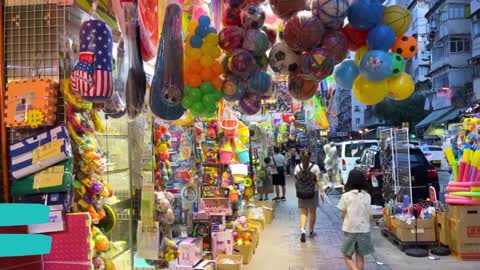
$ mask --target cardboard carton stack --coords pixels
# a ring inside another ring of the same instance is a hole
[[[446,228],[449,233],[448,245],[453,254],[458,258],[464,260],[480,260],[480,206],[455,206],[451,205],[448,207]]]

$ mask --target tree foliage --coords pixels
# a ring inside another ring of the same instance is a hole
[[[397,101],[387,98],[380,103],[374,106],[374,112],[377,117],[385,121],[389,125],[397,126],[401,126],[403,122],[409,122],[411,128],[427,116],[429,112],[424,110],[425,100],[426,100],[425,96],[421,95],[415,95],[415,94],[406,100],[401,101]]]

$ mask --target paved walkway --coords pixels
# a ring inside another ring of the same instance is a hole
[[[249,270],[348,270],[344,262],[340,249],[342,236],[341,227],[341,219],[339,211],[335,208],[338,198],[332,197],[329,202],[317,210],[317,221],[315,229],[318,236],[312,239],[307,238],[307,243],[300,243],[299,216],[296,197],[294,193],[293,178],[289,178],[287,189],[287,202],[277,202],[274,221],[261,234],[260,244],[251,263],[242,269]],[[373,227],[372,233],[375,249],[375,253],[367,257],[367,262],[365,270],[399,270],[408,269],[421,270],[458,269],[467,270],[480,269],[480,262],[460,262],[451,257],[444,257],[434,261],[427,258],[412,258],[405,255],[397,248],[380,235],[380,229]],[[383,265],[377,264],[377,261],[383,262]]]

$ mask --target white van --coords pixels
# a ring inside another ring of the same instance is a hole
[[[336,149],[337,147],[338,159],[339,174],[341,177],[341,182],[345,185],[347,181],[349,172],[355,168],[356,161],[361,158],[364,150],[369,148],[372,146],[379,146],[379,140],[356,140],[354,141],[347,141],[343,142],[335,143]]]

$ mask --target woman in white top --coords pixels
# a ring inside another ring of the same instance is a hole
[[[344,237],[341,250],[344,256],[345,262],[351,270],[363,270],[364,262],[364,257],[373,251],[373,246],[371,242],[370,231],[370,221],[371,197],[368,192],[369,186],[366,176],[361,170],[352,170],[349,174],[347,183],[345,187],[346,192],[342,196],[337,207],[342,211],[343,223],[342,230],[344,233]],[[356,258],[354,263],[353,257],[354,253]]]
[[[321,173],[320,169],[317,165],[310,162],[310,153],[305,150],[302,155],[301,163],[295,166],[294,174],[298,182],[300,176],[304,170],[308,170],[316,176],[315,191],[313,199],[302,199],[298,198],[298,207],[300,210],[301,241],[302,242],[306,242],[306,233],[305,229],[308,216],[309,220],[310,238],[315,236],[314,228],[316,220],[316,210],[319,205],[319,197],[321,196],[323,202],[323,190],[321,182]]]

